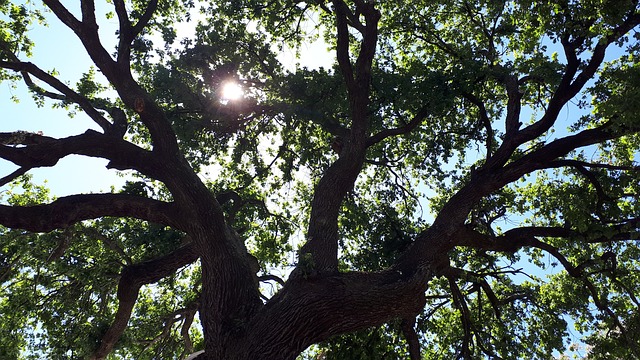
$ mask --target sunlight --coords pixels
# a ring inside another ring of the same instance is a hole
[[[223,84],[221,92],[221,99],[224,101],[232,101],[240,99],[244,94],[243,88],[236,82],[232,81],[228,81]]]

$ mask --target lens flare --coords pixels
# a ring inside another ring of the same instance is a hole
[[[243,97],[244,93],[243,89],[238,83],[231,81],[223,83],[221,94],[221,99],[224,101],[232,101],[237,100]]]

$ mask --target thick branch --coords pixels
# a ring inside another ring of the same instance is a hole
[[[60,198],[49,204],[29,206],[12,206],[0,205],[0,224],[7,227],[23,229],[36,232],[48,232],[55,229],[64,228],[80,221],[109,216],[120,217],[130,217],[175,227],[180,228],[180,216],[176,211],[173,204],[136,196],[121,194],[84,194],[82,195],[74,195]]]
[[[513,130],[518,123],[515,118],[507,124],[508,136],[510,128],[514,135],[507,137],[494,156],[488,167],[501,166],[508,161],[509,157],[517,147],[540,136],[547,131],[554,125],[561,110],[567,102],[578,94],[589,80],[594,77],[604,58],[606,50],[610,45],[640,23],[640,14],[633,11],[624,22],[605,37],[601,38],[593,49],[591,58],[581,72],[576,76],[580,68],[581,62],[576,54],[576,49],[583,43],[585,39],[577,39],[571,43],[566,35],[561,39],[567,59],[567,63],[564,74],[554,94],[550,100],[546,111],[540,120],[517,132]]]
[[[556,140],[535,151],[528,154],[506,166],[492,176],[501,178],[496,184],[496,189],[516,180],[522,176],[533,171],[548,168],[553,160],[563,157],[570,152],[576,149],[613,139],[640,131],[640,126],[632,128],[617,125],[610,121],[599,127],[592,129],[588,129],[574,135],[564,137]]]
[[[60,139],[56,139],[38,134],[24,132],[0,133],[0,158],[10,161],[17,165],[28,169],[40,167],[54,166],[59,160],[68,155],[74,154],[102,158],[110,160],[108,167],[119,169],[129,169],[136,170],[146,175],[159,180],[163,180],[164,174],[162,161],[152,153],[126,141],[120,138],[104,135],[92,130],[88,131],[82,134]]]
[[[433,276],[429,273],[421,273],[410,279],[402,279],[402,275],[395,270],[378,273],[354,273],[338,274],[310,280],[289,280],[284,288],[268,301],[263,311],[253,318],[247,328],[249,332],[242,341],[247,349],[251,349],[251,354],[245,354],[246,358],[265,359],[293,359],[304,349],[311,344],[325,340],[331,336],[379,325],[398,319],[413,317],[423,309],[425,302],[424,292],[426,288],[427,280]],[[287,349],[285,354],[281,349]]]
[[[579,240],[584,243],[605,243],[615,241],[633,240],[638,239],[639,235],[638,231],[640,227],[640,218],[633,218],[607,227],[604,234],[594,233],[589,231],[582,233],[569,228],[559,227],[524,227],[511,229],[499,236],[494,236],[483,234],[468,227],[463,227],[455,234],[455,242],[457,246],[471,247],[488,251],[496,251],[514,253],[525,247],[536,247],[552,253],[557,253],[549,245],[538,240],[538,237],[574,238]]]
[[[292,276],[306,276],[321,273],[338,272],[338,216],[343,198],[352,188],[365,160],[366,144],[369,129],[368,112],[372,60],[375,53],[377,38],[377,27],[380,16],[371,3],[361,7],[366,20],[366,27],[355,68],[355,73],[349,58],[349,38],[346,14],[349,10],[343,0],[334,0],[338,35],[337,53],[339,63],[347,88],[351,114],[351,127],[350,136],[346,139],[338,158],[326,171],[316,187],[312,205],[307,241],[300,251],[300,262]]]

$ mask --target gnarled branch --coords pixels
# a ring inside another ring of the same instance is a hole
[[[123,269],[118,286],[117,299],[118,297],[118,309],[111,325],[102,338],[99,346],[90,357],[91,360],[101,360],[107,357],[126,328],[141,287],[144,285],[154,283],[167,276],[171,275],[178,269],[192,263],[198,259],[198,256],[193,245],[190,243],[167,255],[138,264],[127,266]]]
[[[56,229],[64,228],[80,221],[109,216],[130,217],[166,225],[181,228],[180,217],[173,204],[131,195],[119,194],[84,194],[82,195],[73,195],[60,198],[49,204],[29,206],[12,206],[0,205],[0,223],[11,228],[19,228],[36,232],[47,232]]]

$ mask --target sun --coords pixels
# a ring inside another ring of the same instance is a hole
[[[221,100],[226,101],[232,101],[237,100],[243,97],[244,93],[243,89],[240,84],[234,81],[227,81],[222,85],[221,96]]]

